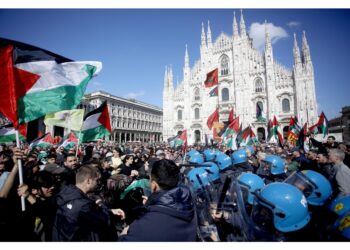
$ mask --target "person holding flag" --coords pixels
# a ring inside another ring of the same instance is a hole
[[[11,121],[17,130],[19,125],[36,119],[50,113],[75,108],[79,103],[85,92],[88,82],[102,70],[102,63],[90,61],[88,62],[75,62],[72,60],[43,49],[30,45],[6,39],[0,38],[0,112]],[[19,174],[20,184],[23,184],[22,164],[19,160]],[[16,137],[17,147],[19,147],[19,137],[17,132]],[[23,212],[25,209],[24,199],[21,199]]]

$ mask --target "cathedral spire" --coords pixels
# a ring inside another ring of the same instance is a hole
[[[269,34],[267,21],[265,19],[265,60],[266,64],[272,64],[273,62],[273,52],[271,43],[270,34]]]
[[[246,28],[244,19],[243,14],[243,10],[241,9],[240,25],[240,33],[242,37],[245,37],[246,35]]]
[[[164,81],[164,89],[168,88],[168,70],[167,66],[165,66],[165,70]]]
[[[183,78],[185,82],[188,82],[189,80],[190,73],[189,58],[187,47],[187,43],[186,45],[185,56],[184,65],[183,72],[184,76]]]
[[[270,35],[269,34],[267,21],[265,19],[265,51],[266,51],[272,48],[271,43]]]
[[[203,48],[206,47],[206,37],[204,29],[204,25],[202,21],[202,25],[201,40],[201,45]]]
[[[168,75],[168,79],[169,83],[168,85],[170,90],[173,90],[173,78],[172,65],[170,65]]]
[[[209,48],[212,44],[212,37],[210,25],[210,21],[208,19],[208,23],[207,36],[207,44]]]
[[[294,32],[294,46],[293,50],[294,58],[294,64],[297,65],[301,63],[300,52],[296,37],[296,35]]]
[[[238,30],[238,26],[235,14],[235,13],[234,11],[233,24],[233,37],[235,37],[235,38],[239,36]]]
[[[185,68],[189,68],[189,57],[188,52],[187,45],[186,43],[185,56],[185,65],[184,63],[185,67]]]
[[[306,37],[305,31],[303,31],[302,43],[302,47],[303,61],[304,63],[309,62],[311,61],[311,57],[309,48]]]

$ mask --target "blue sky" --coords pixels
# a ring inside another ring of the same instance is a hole
[[[97,60],[103,62],[103,68],[99,76],[90,83],[87,92],[102,90],[121,97],[131,97],[161,107],[165,65],[172,65],[175,83],[182,80],[185,47],[187,43],[191,67],[199,57],[200,34],[202,21],[207,27],[207,21],[210,20],[213,42],[221,32],[232,35],[233,10],[239,19],[240,9],[82,9],[0,9],[0,37],[16,40],[38,46],[74,60]],[[274,42],[273,47],[275,59],[291,70],[293,62],[293,32],[297,34],[298,42],[301,47],[301,31],[305,30],[310,48],[315,72],[316,93],[319,112],[324,111],[328,119],[338,116],[342,106],[350,105],[349,97],[350,87],[348,79],[350,52],[350,35],[348,31],[350,24],[350,9],[243,9],[247,29],[255,39],[255,46],[259,48],[261,37],[259,31],[265,19],[269,24]]]

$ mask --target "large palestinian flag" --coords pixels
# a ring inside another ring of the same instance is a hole
[[[104,138],[105,136],[109,136],[112,131],[110,121],[107,102],[105,101],[100,107],[88,113],[84,118],[82,129],[79,136],[81,142],[96,141],[96,140]]]
[[[13,123],[16,128],[19,123],[25,123],[43,116],[49,113],[75,108],[80,102],[83,96],[88,83],[92,77],[98,74],[102,67],[102,63],[90,61],[84,62],[76,62],[69,59],[45,50],[26,44],[5,39],[0,38],[0,111]]]

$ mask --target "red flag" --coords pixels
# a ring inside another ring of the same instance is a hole
[[[15,128],[18,128],[18,103],[19,99],[25,95],[28,90],[32,88],[35,83],[41,76],[23,70],[15,67],[15,63],[13,61],[14,46],[12,45],[0,46],[0,82],[1,86],[0,97],[0,112],[4,114],[13,124]]]
[[[108,108],[107,101],[105,101],[100,107],[102,110],[102,112],[99,118],[98,117],[98,122],[100,122],[111,134],[112,130],[110,122],[110,118]]]
[[[229,124],[233,122],[234,118],[234,114],[233,109],[232,107],[229,114],[228,122]]]
[[[207,124],[208,128],[211,130],[214,123],[214,122],[218,122],[219,120],[219,112],[218,108],[208,117]]]
[[[210,87],[214,86],[218,84],[218,68],[217,68],[212,71],[208,73],[207,72],[207,77],[204,83],[205,87]]]
[[[27,137],[27,125],[25,122],[24,124],[20,124],[18,129],[19,133],[25,137]]]
[[[186,151],[188,147],[187,140],[187,130],[184,130],[179,136],[178,138],[183,141],[182,148],[183,151]]]

